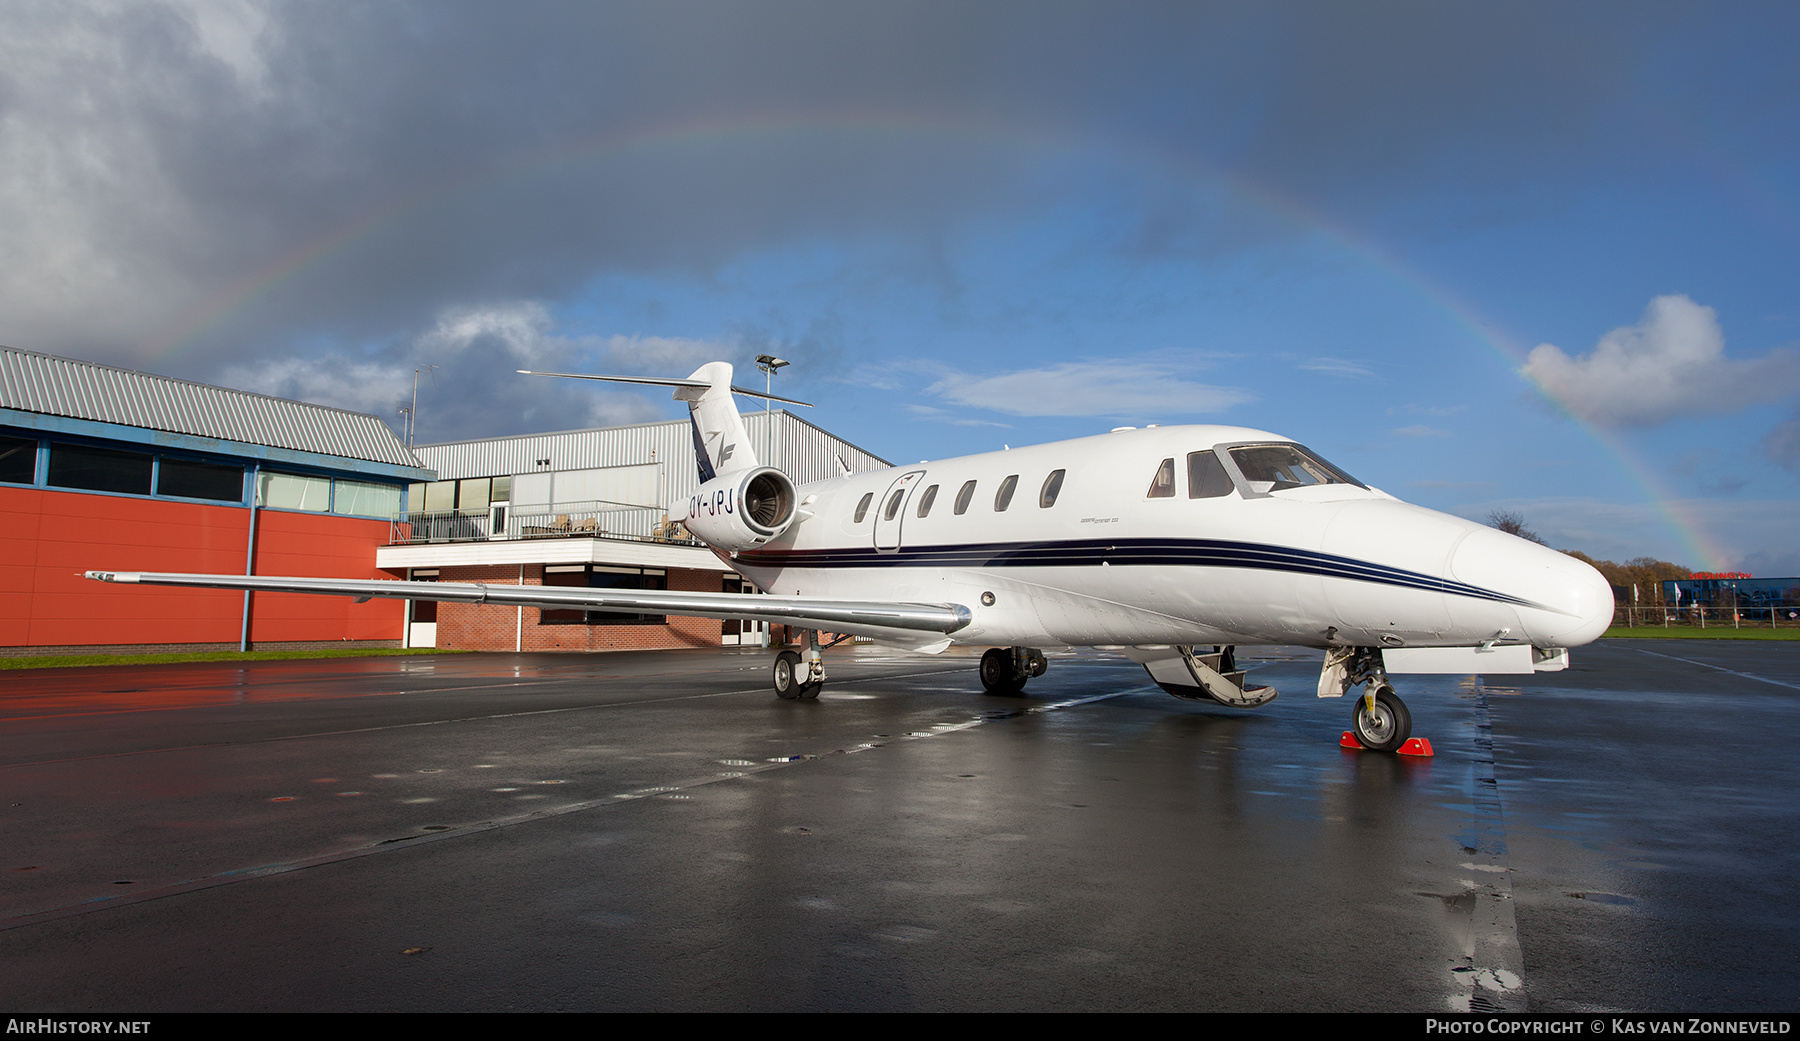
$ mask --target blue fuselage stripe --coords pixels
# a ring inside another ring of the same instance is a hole
[[[996,543],[902,547],[896,551],[878,551],[872,547],[807,550],[759,550],[740,553],[735,562],[745,567],[781,569],[945,568],[962,569],[1050,567],[1198,567],[1255,569],[1359,580],[1533,607],[1540,606],[1526,600],[1453,580],[1350,558],[1290,547],[1222,540],[1170,539],[1119,539]]]

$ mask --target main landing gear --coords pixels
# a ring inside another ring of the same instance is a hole
[[[1410,712],[1389,683],[1379,648],[1343,648],[1327,652],[1318,692],[1321,697],[1341,696],[1355,686],[1365,684],[1365,692],[1356,699],[1352,714],[1351,736],[1365,749],[1381,752],[1397,752],[1407,742],[1411,732]]]
[[[1015,695],[1021,692],[1029,678],[1043,675],[1047,670],[1047,660],[1041,651],[1034,647],[989,648],[981,658],[979,673],[984,688],[989,694],[1004,695]]]
[[[790,650],[784,650],[778,653],[773,668],[772,683],[777,696],[783,699],[815,698],[823,680],[811,680],[809,668],[798,653]]]
[[[817,697],[825,676],[818,630],[805,630],[803,651],[782,650],[777,655],[772,670],[772,685],[778,697],[784,699],[813,699]],[[840,635],[823,647],[833,646],[849,637]]]

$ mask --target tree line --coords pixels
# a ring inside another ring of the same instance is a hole
[[[1688,566],[1644,556],[1633,558],[1621,563],[1596,559],[1576,550],[1563,550],[1569,555],[1593,566],[1614,586],[1629,591],[1635,584],[1640,603],[1661,602],[1663,581],[1687,579],[1692,572]],[[1528,527],[1523,516],[1517,512],[1494,510],[1488,516],[1489,525],[1499,530],[1545,545],[1545,540]]]

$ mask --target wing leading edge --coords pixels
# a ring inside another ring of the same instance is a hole
[[[745,618],[876,637],[902,632],[949,635],[967,626],[973,618],[969,609],[963,605],[857,601],[745,594],[662,591],[620,591],[580,588],[377,580],[351,580],[292,577],[89,571],[86,578],[103,582],[351,596],[361,600],[384,598],[564,609],[577,608],[633,614],[656,613],[724,619]]]

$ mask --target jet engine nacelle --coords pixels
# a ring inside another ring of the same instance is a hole
[[[690,500],[685,525],[690,532],[709,545],[726,551],[738,551],[763,544],[781,535],[796,518],[798,497],[793,482],[782,472],[771,467],[759,467],[737,473],[722,475],[704,483]]]

